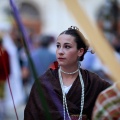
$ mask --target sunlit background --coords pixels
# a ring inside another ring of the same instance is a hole
[[[33,61],[35,65],[38,77],[39,76],[44,73],[49,67],[51,63],[49,63],[54,59],[56,47],[55,42],[58,35],[72,25],[73,26],[78,26],[77,22],[67,9],[65,5],[64,0],[15,0],[15,3],[19,11],[20,16],[30,38],[28,42],[29,46],[29,51],[33,57]],[[34,81],[27,57],[25,52],[24,47],[22,40],[23,39],[14,18],[12,10],[8,0],[3,0],[0,4],[0,41],[2,41],[2,46],[7,52],[9,57],[10,71],[9,78],[13,96],[19,120],[23,120],[24,112],[24,108],[26,104],[29,94],[32,85]],[[116,54],[116,58],[120,60],[120,7],[119,0],[79,0],[79,2],[89,18],[93,24],[97,24],[103,33],[106,39],[114,49]],[[2,83],[0,79],[0,91],[2,95],[0,97],[0,120],[16,120],[16,117],[11,96],[7,80]],[[112,84],[112,80],[109,77],[109,70],[105,67],[96,54],[91,54],[89,51],[85,56],[84,60],[81,64],[82,67],[98,74],[104,79]],[[40,60],[39,56],[36,56],[36,59],[34,58],[35,50],[39,50],[43,41],[43,44],[47,44],[47,48],[51,53],[54,57],[50,61],[43,55],[44,60],[45,58],[46,65],[42,68],[38,66]],[[85,32],[80,28],[78,29],[86,36]],[[73,5],[75,1],[73,0]],[[1,75],[0,78],[1,80]]]

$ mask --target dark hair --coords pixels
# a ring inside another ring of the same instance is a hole
[[[53,37],[55,36],[47,35],[41,35],[39,41],[40,41],[40,45],[43,47],[47,47],[45,48],[49,47],[50,44],[53,43],[55,38]]]
[[[0,45],[2,45],[3,40],[0,36]]]
[[[89,45],[84,36],[83,35],[76,26],[71,26],[71,27],[61,33],[60,34],[60,35],[65,34],[70,35],[74,37],[75,37],[75,42],[77,43],[77,47],[78,51],[80,48],[84,48],[84,53],[83,54],[79,59],[79,61],[83,61],[85,53],[86,53],[89,47]]]

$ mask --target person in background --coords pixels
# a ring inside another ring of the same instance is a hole
[[[22,75],[20,66],[19,57],[18,48],[16,44],[16,43],[19,38],[19,34],[18,29],[13,26],[11,26],[11,28],[9,32],[9,33],[4,34],[3,37],[3,45],[6,50],[7,51],[9,55],[10,65],[10,73],[9,77],[11,89],[14,99],[14,100],[16,107],[18,107],[24,104],[25,100],[25,93],[23,88],[22,79]],[[10,111],[14,109],[13,103],[9,87],[8,83],[6,83],[5,88],[5,100],[6,109],[7,111],[5,112],[9,114]]]
[[[78,61],[83,61],[84,57],[84,56],[88,50],[89,46],[87,42],[82,34],[76,26],[71,26],[71,27],[64,31],[58,36],[56,44],[57,47],[56,52],[56,56],[58,64],[55,69],[53,69],[49,68],[41,77],[40,75],[39,81],[41,84],[42,89],[49,109],[49,112],[51,116],[51,120],[67,120],[65,119],[74,120],[78,119],[81,120],[91,120],[92,113],[95,102],[99,93],[110,86],[110,84],[104,80],[99,77],[98,75],[80,67],[80,62]],[[35,82],[31,90],[31,91],[24,113],[24,120],[39,120],[37,119],[45,120],[46,118],[46,112],[44,109],[41,97],[39,94],[36,82]]]
[[[4,99],[5,95],[5,84],[8,77],[10,73],[10,65],[8,52],[6,51],[2,44],[2,39],[0,36],[0,120],[4,120],[5,114],[5,103]]]
[[[52,53],[49,49],[49,47],[55,40],[53,39],[56,39],[52,36],[48,35],[42,35],[38,38],[39,39],[34,41],[34,45],[36,49],[31,52],[31,56],[37,72],[37,75],[40,76],[49,68],[50,64],[52,64],[55,60],[56,62],[56,55]]]
[[[56,57],[54,53],[53,53],[49,50],[49,46],[54,42],[54,37],[49,35],[41,35],[37,37],[36,36],[36,40],[35,38],[33,44],[34,49],[30,52],[31,58],[35,68],[37,74],[37,78],[38,77],[45,73],[46,71],[53,62],[56,61]],[[26,64],[26,71],[29,71],[26,73],[30,73],[26,75],[29,75],[25,78],[28,78],[28,80],[24,85],[26,92],[27,96],[29,96],[30,91],[34,81],[34,76],[33,76],[31,67],[29,63],[29,61],[27,61]]]

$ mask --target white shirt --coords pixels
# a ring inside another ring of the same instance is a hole
[[[22,77],[19,61],[18,57],[17,48],[14,43],[10,36],[9,35],[5,35],[3,38],[3,45],[8,53],[10,58],[10,74],[9,78],[12,91],[12,92],[14,99],[14,100],[16,107],[22,104],[23,103],[24,103],[25,98],[25,94],[22,83]],[[12,98],[11,95],[8,84],[8,82],[6,82],[5,89],[5,103],[7,108],[5,109],[10,109],[14,107],[13,104]]]
[[[63,91],[67,94],[70,89],[72,85],[72,84],[69,86],[67,86],[63,85]]]

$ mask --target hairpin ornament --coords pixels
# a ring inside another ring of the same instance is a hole
[[[79,28],[75,26],[72,26],[67,29],[69,30],[78,30],[79,32]]]

